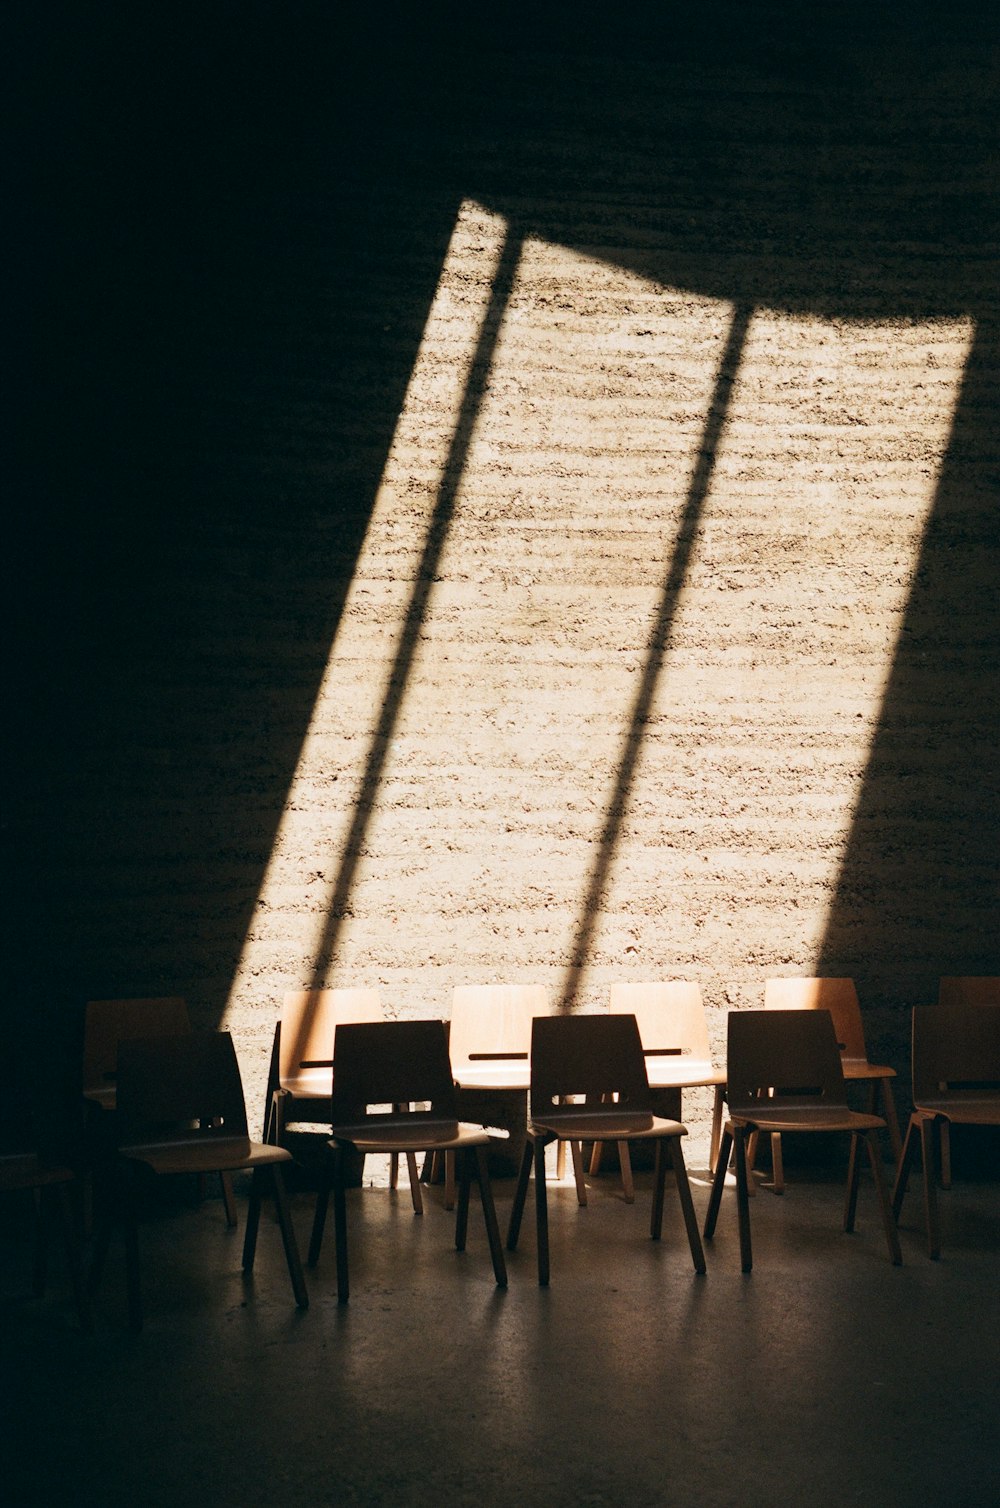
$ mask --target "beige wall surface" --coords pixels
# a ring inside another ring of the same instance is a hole
[[[57,738],[23,826],[53,828],[33,898],[65,945],[67,994],[183,992],[201,1021],[235,1030],[255,1116],[282,993],[316,984],[377,986],[391,1015],[446,1015],[457,983],[540,982],[565,1007],[603,1009],[613,980],[699,980],[720,1055],[728,1008],[760,1005],[768,975],[824,972],[857,977],[874,1050],[906,1070],[907,1006],[929,995],[939,974],[995,972],[997,561],[995,159],[984,108],[996,85],[991,58],[957,39],[951,51],[863,50],[844,38],[836,57],[612,55],[521,49],[438,58],[428,88],[436,104],[327,160],[312,134],[308,168],[276,180],[265,213],[227,226],[216,291],[180,317],[175,376],[193,369],[193,395],[156,419],[151,451],[118,490],[159,519],[140,539],[152,565],[132,574],[128,526],[112,567],[131,579],[112,633],[92,601],[81,665],[55,682],[82,714],[77,760]],[[700,1135],[709,1101],[694,1095],[687,1108]]]

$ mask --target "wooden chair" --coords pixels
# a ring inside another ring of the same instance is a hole
[[[942,1005],[961,1004],[976,1004],[1000,1005],[1000,976],[942,976],[939,981],[938,1003]],[[942,1188],[947,1189],[951,1186],[950,1126],[948,1120],[941,1120],[938,1127],[940,1155],[939,1164],[939,1180]]]
[[[549,1015],[551,1008],[545,986],[489,984],[457,986],[454,990],[450,1025],[449,1046],[454,1080],[459,1090],[481,1095],[521,1094],[526,1107],[530,1078],[529,1060],[533,1017]],[[579,1203],[587,1203],[580,1147],[574,1147],[574,1172]],[[454,1207],[454,1159],[445,1157],[445,1206]]]
[[[713,1065],[700,986],[695,982],[673,981],[649,984],[621,983],[611,985],[610,1010],[616,1014],[634,1014],[639,1028],[650,1090],[675,1089],[682,1115],[681,1091],[685,1088],[712,1086],[714,1090],[713,1116],[710,1147],[710,1167],[714,1171],[719,1149],[725,1097],[725,1073]],[[618,1147],[626,1200],[631,1203],[634,1197],[627,1142]],[[595,1143],[590,1169],[592,1175],[598,1171],[602,1147]]]
[[[125,1231],[130,1326],[137,1331],[143,1327],[134,1174],[139,1163],[158,1175],[246,1171],[253,1175],[243,1251],[243,1272],[252,1272],[264,1184],[271,1186],[295,1300],[299,1308],[307,1308],[308,1300],[281,1170],[292,1159],[286,1149],[249,1141],[240,1071],[231,1035],[224,1032],[124,1041],[119,1044],[117,1115],[120,1168],[117,1207],[109,1211],[96,1240],[90,1284],[95,1292],[103,1270],[115,1218],[121,1219]]]
[[[459,1165],[459,1189],[455,1242],[457,1251],[465,1250],[471,1177],[478,1183],[497,1286],[506,1287],[507,1275],[485,1154],[490,1139],[483,1128],[464,1125],[458,1121],[445,1024],[439,1020],[342,1024],[338,1030],[337,1057],[332,1102],[333,1135],[317,1200],[308,1260],[313,1267],[319,1259],[330,1192],[334,1197],[338,1299],[343,1304],[349,1299],[349,1279],[344,1162],[345,1152],[411,1154],[436,1150],[455,1152]]]
[[[935,1186],[936,1143],[943,1128],[956,1124],[983,1126],[1000,1126],[1000,1004],[971,1004],[964,1001],[912,1009],[912,1088],[914,1107],[909,1123],[893,1194],[893,1212],[898,1217],[906,1191],[910,1168],[919,1141],[922,1156],[925,1218],[929,1257],[936,1260],[940,1254],[940,1235]]]
[[[100,1113],[113,1114],[116,1108],[118,1047],[121,1040],[170,1036],[190,1032],[192,1028],[185,1000],[179,996],[92,1000],[85,1007],[83,1074],[83,1094],[91,1119],[93,1150],[99,1163],[102,1142],[114,1141],[114,1131],[106,1134],[95,1131],[100,1123]],[[237,1217],[231,1177],[224,1172],[219,1178],[228,1224],[235,1228]]]
[[[863,1082],[868,1086],[868,1114],[879,1114],[878,1099],[888,1132],[894,1163],[898,1165],[902,1142],[891,1081],[897,1074],[890,1066],[872,1064],[868,1058],[860,1007],[854,981],[849,978],[820,977],[816,978],[773,978],[765,982],[765,1010],[825,1009],[831,1015],[840,1053],[844,1079],[849,1083]],[[773,1178],[770,1186],[775,1193],[784,1193],[784,1182],[780,1134],[771,1137]]]
[[[730,1012],[728,1025],[727,1088],[729,1118],[725,1126],[704,1229],[707,1240],[714,1234],[731,1151],[735,1152],[738,1215],[742,1269],[749,1273],[753,1267],[749,1212],[747,1139],[752,1132],[845,1132],[851,1137],[844,1229],[851,1232],[854,1228],[860,1166],[858,1141],[865,1139],[892,1263],[901,1262],[899,1241],[889,1204],[876,1133],[886,1125],[879,1116],[851,1111],[847,1105],[845,1083],[836,1033],[828,1010]]]
[[[650,1233],[653,1240],[660,1238],[667,1159],[673,1169],[695,1271],[705,1272],[704,1256],[694,1213],[681,1144],[686,1128],[680,1122],[653,1116],[638,1025],[633,1015],[581,1015],[535,1018],[532,1030],[530,1108],[528,1134],[514,1199],[507,1239],[508,1250],[516,1250],[529,1180],[534,1167],[537,1238],[538,1281],[543,1287],[549,1283],[549,1256],[545,1150],[550,1142],[625,1142],[654,1140],[656,1156]],[[582,1095],[585,1102],[571,1102]]]
[[[33,1195],[33,1293],[40,1298],[46,1291],[50,1223],[54,1217],[60,1226],[70,1280],[80,1326],[86,1332],[92,1328],[91,1312],[83,1281],[77,1225],[71,1195],[76,1176],[73,1168],[56,1156],[51,1156],[40,1146],[35,1124],[35,1116],[27,1094],[16,1088],[6,1090],[0,1109],[0,1193],[30,1191]]]
[[[283,996],[282,1015],[275,1027],[263,1122],[265,1143],[286,1146],[288,1123],[318,1124],[327,1138],[330,1130],[334,1055],[338,1027],[344,1023],[381,1022],[385,1018],[377,988],[342,987],[288,992]],[[415,1211],[421,1212],[422,1203],[416,1159],[407,1158],[411,1196]],[[395,1189],[397,1181],[397,1159],[393,1156],[390,1183]]]

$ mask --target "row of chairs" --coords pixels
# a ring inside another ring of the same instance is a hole
[[[826,1009],[733,1013],[729,1024],[728,1087],[706,1057],[719,1103],[724,1089],[730,1105],[704,1234],[714,1232],[730,1151],[735,1153],[742,1259],[749,1271],[749,1143],[756,1134],[808,1129],[850,1131],[851,1153],[845,1226],[852,1229],[857,1195],[860,1137],[866,1141],[893,1261],[899,1260],[895,1226],[914,1155],[923,1150],[930,1255],[939,1253],[932,1170],[936,1135],[952,1121],[994,1125],[998,1118],[1000,1010],[939,1006],[914,1011],[914,1109],[889,1213],[874,1136],[886,1119],[847,1109],[842,1034]],[[280,1082],[280,1032],[276,1037],[277,1086],[269,1093],[270,1141],[250,1143],[235,1051],[227,1034],[194,1035],[181,1002],[92,1002],[85,1059],[90,1105],[115,1112],[116,1169],[140,1163],[158,1173],[247,1171],[253,1176],[243,1267],[252,1269],[261,1195],[268,1184],[274,1195],[296,1302],[308,1303],[280,1173],[291,1154],[274,1136],[289,1089]],[[342,1167],[345,1149],[410,1156],[423,1149],[458,1154],[461,1178],[455,1241],[463,1248],[471,1177],[479,1182],[497,1282],[506,1280],[485,1164],[486,1131],[459,1126],[454,1063],[441,1022],[386,1023],[377,1019],[338,1025],[335,1078],[330,1046],[322,1064],[299,1057],[300,1070],[314,1075],[305,1104],[334,1136],[314,1222],[310,1258],[318,1261],[328,1194],[334,1191],[338,1217],[338,1277],[342,1299],[348,1293]],[[652,1114],[648,1068],[662,1058],[672,1067],[671,1088],[687,1081],[674,1043],[661,1036],[650,1053],[635,1012],[625,1012],[621,997],[612,1016],[531,1017],[528,1057],[512,1059],[532,1089],[532,1109],[507,1244],[516,1245],[530,1174],[535,1168],[540,1282],[548,1279],[544,1170],[544,1147],[653,1140],[657,1150],[652,1235],[659,1235],[666,1164],[673,1166],[695,1267],[704,1270],[680,1148],[683,1122]],[[141,1325],[134,1209],[122,1178],[98,1234],[90,1283],[99,1280],[114,1212],[125,1224],[131,1323]],[[490,1048],[464,1046],[458,1033],[461,1059],[480,1080],[504,1073],[500,1057]],[[430,1079],[417,1082],[413,1074],[423,1034],[428,1043]],[[60,1189],[72,1174],[36,1160],[34,1170]],[[390,1107],[373,1121],[366,1110],[373,1096]],[[179,1122],[189,1127],[180,1136],[163,1128]],[[414,1114],[416,1100],[427,1100],[431,1110]],[[320,996],[311,1015],[333,1002]],[[922,1043],[937,1043],[930,1059]]]

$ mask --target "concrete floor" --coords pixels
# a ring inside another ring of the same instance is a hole
[[[870,1187],[863,1184],[856,1235],[842,1234],[840,1169],[793,1169],[784,1200],[762,1193],[753,1204],[755,1271],[740,1275],[733,1193],[726,1194],[705,1277],[695,1277],[670,1188],[662,1245],[648,1241],[649,1177],[639,1174],[637,1204],[625,1206],[610,1175],[592,1182],[589,1208],[578,1210],[571,1186],[551,1187],[552,1285],[537,1288],[531,1203],[505,1293],[494,1288],[478,1207],[472,1206],[468,1252],[457,1256],[439,1188],[428,1191],[424,1219],[413,1218],[407,1192],[371,1187],[352,1192],[352,1299],[346,1310],[337,1307],[331,1233],[310,1283],[309,1312],[293,1309],[276,1226],[263,1220],[255,1280],[245,1287],[240,1274],[241,1232],[227,1231],[217,1199],[193,1207],[183,1189],[155,1206],[141,1231],[147,1317],[139,1338],[126,1332],[122,1250],[113,1247],[92,1337],[79,1334],[57,1263],[44,1301],[29,1299],[26,1224],[8,1221],[2,1229],[4,1499],[12,1504],[181,1505],[199,1498],[215,1504],[359,1504],[702,1505],[995,1504],[1000,1498],[998,1338],[1000,1201],[989,1177],[961,1177],[942,1199],[944,1254],[938,1264],[923,1255],[918,1188],[903,1207],[903,1268],[889,1265]],[[293,1198],[300,1244],[307,1244],[312,1198],[306,1191]],[[699,1218],[707,1202],[707,1175],[691,1160]],[[504,1229],[514,1186],[506,1179],[495,1187]]]

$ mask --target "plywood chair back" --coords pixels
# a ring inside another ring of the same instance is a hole
[[[1000,1005],[960,1003],[914,1008],[912,1048],[913,1100],[918,1108],[927,1108],[956,1120],[978,1119],[977,1109],[989,1111],[991,1121],[1000,1117]]]
[[[371,1134],[401,1123],[410,1135],[430,1138],[427,1144],[454,1136],[457,1126],[456,1094],[452,1077],[445,1022],[438,1020],[343,1024],[338,1031],[336,1067],[332,1104],[333,1132],[355,1140],[365,1129]],[[415,1104],[423,1106],[413,1110],[395,1108]]]
[[[845,1062],[867,1062],[867,1051],[859,1002],[853,978],[815,977],[811,978],[774,978],[765,982],[765,1010],[825,1010],[830,1013],[836,1035],[838,1048]]]
[[[141,1146],[180,1157],[187,1151],[199,1154],[191,1170],[212,1166],[212,1158],[221,1153],[223,1160],[249,1154],[250,1144],[241,1078],[233,1041],[230,1033],[191,1033],[176,1036],[122,1041],[119,1046],[119,1145],[123,1150]]]
[[[119,1044],[122,1039],[169,1036],[191,1032],[191,1024],[185,1000],[179,997],[143,998],[91,1000],[87,1003],[85,1015],[83,1071],[83,1093],[88,1100],[108,1108],[115,1107]]]
[[[491,1062],[520,1060],[527,1064],[531,1046],[532,1021],[534,1017],[548,1015],[550,1008],[545,986],[488,984],[458,986],[454,989],[449,1044],[452,1065],[459,1079],[463,1068],[488,1066]]]
[[[919,1150],[923,1166],[923,1190],[928,1253],[933,1260],[941,1254],[936,1188],[939,1158],[942,1187],[951,1187],[949,1131],[951,1124],[1000,1126],[1000,1005],[955,999],[951,1002],[912,1009],[912,1080],[914,1111],[910,1118],[893,1193],[893,1210],[898,1220],[908,1183],[910,1169]]]
[[[712,1066],[707,1023],[699,983],[686,981],[665,981],[656,983],[619,982],[611,986],[610,1005],[611,1013],[635,1015],[638,1025],[644,1053],[647,1058],[662,1054],[690,1059],[692,1064]]]
[[[637,1130],[652,1123],[651,1101],[640,1035],[635,1015],[540,1016],[532,1023],[530,1104],[532,1121],[557,1131],[560,1120],[579,1124],[581,1109],[578,1099],[593,1106],[595,1118],[608,1115],[607,1101],[614,1100],[614,1120],[623,1126],[634,1118]]]
[[[326,1098],[330,1095],[337,1028],[343,1023],[378,1022],[385,1019],[378,990],[374,988],[328,988],[287,992],[283,998],[278,1057],[278,1075],[280,1087],[299,1097],[316,1095]]]
[[[938,1003],[942,1005],[960,1004],[964,1003],[973,1004],[1000,1005],[1000,976],[941,976],[939,983],[939,992]]]
[[[859,1142],[864,1139],[878,1199],[889,1255],[894,1265],[902,1261],[898,1238],[888,1199],[876,1134],[885,1124],[878,1116],[851,1111],[847,1103],[845,1082],[838,1042],[829,1010],[809,1009],[730,1012],[728,1030],[728,1096],[731,1118],[725,1129],[704,1227],[706,1238],[714,1235],[731,1147],[735,1150],[738,1215],[742,1270],[749,1272],[753,1265],[749,1210],[749,1161],[746,1140],[756,1129],[780,1132],[785,1130],[848,1133],[851,1145],[844,1219],[844,1231],[854,1230],[860,1167]]]
[[[291,1159],[286,1149],[250,1141],[241,1077],[233,1040],[229,1033],[187,1033],[168,1037],[124,1040],[119,1044],[118,1114],[115,1118],[123,1169],[138,1161],[158,1174],[246,1171],[252,1173],[243,1255],[244,1272],[253,1270],[261,1199],[266,1182],[272,1190],[294,1297],[300,1309],[309,1305],[280,1166]],[[125,1222],[130,1323],[140,1330],[142,1318],[134,1188],[123,1179],[117,1216]],[[90,1284],[96,1290],[107,1252],[115,1210],[110,1210],[96,1241]]]
[[[728,1025],[727,1096],[732,1118],[754,1120],[758,1115],[790,1110],[812,1112],[811,1120],[819,1121],[827,1111],[836,1120],[839,1112],[847,1110],[846,1091],[837,1038],[829,1011],[816,1009],[784,1010],[775,1010],[730,1012]]]

